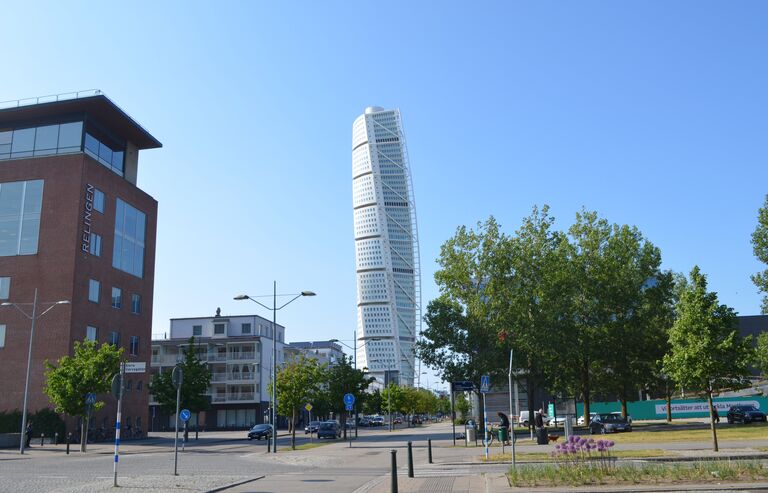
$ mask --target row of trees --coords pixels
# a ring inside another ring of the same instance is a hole
[[[429,303],[425,317],[427,327],[417,347],[419,358],[440,372],[445,381],[472,380],[478,388],[482,373],[501,379],[507,371],[509,350],[514,348],[515,365],[530,397],[540,388],[556,394],[580,397],[584,402],[584,416],[589,416],[589,402],[596,395],[617,396],[626,415],[626,404],[641,390],[658,393],[672,382],[696,392],[741,385],[754,358],[750,343],[737,337],[734,311],[718,303],[716,295],[707,291],[706,278],[696,266],[689,277],[661,269],[661,252],[636,227],[609,223],[595,212],[582,210],[566,233],[557,229],[547,206],[532,211],[515,233],[506,235],[493,216],[473,230],[462,226],[442,247],[435,278],[441,295]],[[534,412],[534,400],[529,398],[529,412]]]

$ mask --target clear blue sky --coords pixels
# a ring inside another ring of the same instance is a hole
[[[562,229],[568,227],[581,206],[598,211],[610,221],[637,225],[663,252],[664,267],[687,272],[698,263],[723,301],[742,314],[758,314],[760,297],[748,277],[762,266],[753,258],[749,239],[768,187],[766,148],[768,129],[768,3],[757,1],[534,2],[136,2],[126,6],[110,2],[14,2],[3,4],[1,101],[91,88],[101,89],[164,143],[164,148],[142,154],[138,184],[160,202],[153,332],[163,334],[171,317],[212,315],[219,305],[225,314],[264,312],[231,298],[237,293],[269,294],[276,278],[280,292],[317,291],[317,298],[300,300],[279,314],[291,340],[351,339],[356,323],[351,184],[351,124],[368,104],[402,109],[412,166],[421,239],[424,304],[437,294],[433,276],[440,245],[460,226],[495,215],[511,233],[534,204],[549,204]]]

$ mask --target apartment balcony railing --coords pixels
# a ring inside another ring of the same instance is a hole
[[[183,355],[161,355],[155,356],[153,355],[151,359],[151,365],[160,366],[171,366],[175,365],[183,360]]]
[[[245,373],[242,373],[238,374],[230,374],[228,380],[233,381],[252,381],[255,379],[255,375],[253,373],[243,374]]]
[[[226,361],[228,358],[226,353],[208,353],[208,361]]]
[[[228,375],[225,373],[213,373],[211,376],[211,381],[214,382],[224,382],[228,380]]]
[[[256,353],[252,352],[232,352],[234,353],[230,353],[230,359],[235,360],[251,360],[256,359]]]
[[[211,399],[213,403],[233,402],[250,401],[254,401],[254,393],[242,393],[240,394],[230,394],[226,395],[220,394],[214,394]]]

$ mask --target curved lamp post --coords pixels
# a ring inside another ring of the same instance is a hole
[[[7,302],[0,304],[0,307],[14,307],[27,318],[31,321],[31,329],[29,343],[24,395],[23,412],[19,453],[24,455],[25,445],[25,435],[27,420],[27,408],[31,363],[33,338],[35,329],[36,321],[47,313],[57,305],[70,304],[70,300],[65,300],[54,302],[41,302],[45,305],[50,304],[50,306],[41,313],[37,315],[38,303],[38,289],[35,288],[33,303],[13,303]],[[32,311],[31,315],[24,311],[20,306],[32,305]]]
[[[280,295],[283,296],[294,296],[289,301],[280,306],[277,306],[277,297],[276,280],[273,283],[273,301],[272,308],[266,305],[246,294],[242,294],[234,297],[234,300],[249,300],[254,302],[273,313],[273,325],[272,329],[273,349],[272,374],[272,410],[271,414],[272,428],[272,437],[273,443],[272,452],[276,454],[277,448],[277,426],[276,419],[277,395],[276,384],[277,380],[276,376],[277,360],[277,334],[276,313],[297,299],[304,296],[316,296],[316,292],[306,291],[296,294]]]

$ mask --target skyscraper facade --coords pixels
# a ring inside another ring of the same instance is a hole
[[[412,182],[400,112],[376,107],[370,107],[353,122],[352,157],[354,229],[356,252],[357,297],[357,329],[356,336],[357,368],[366,367],[381,386],[391,382],[412,386],[416,375],[414,347],[420,326],[420,275],[417,225]]]

